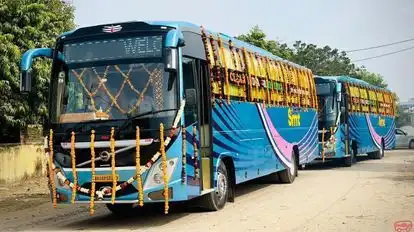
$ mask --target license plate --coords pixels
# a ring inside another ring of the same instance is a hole
[[[112,182],[113,180],[113,179],[112,175],[95,175],[95,182]],[[118,182],[119,178],[119,175],[116,175],[116,179]]]

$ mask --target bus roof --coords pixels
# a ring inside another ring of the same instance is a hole
[[[275,60],[281,61],[290,65],[297,68],[308,69],[307,67],[299,65],[290,61],[274,55],[268,51],[253,45],[237,39],[231,36],[221,33],[213,32],[205,28],[206,32],[212,34],[216,37],[219,36],[224,39],[232,41],[234,46],[240,48],[244,47],[251,52],[256,53],[261,56],[265,56]],[[171,27],[183,30],[190,30],[195,33],[201,34],[200,25],[199,25],[184,21],[141,21],[154,26],[162,26]],[[71,34],[80,28],[74,30],[62,33],[59,37],[66,36]],[[115,24],[122,24],[127,23],[138,22],[140,21],[130,21],[128,22],[120,22]],[[101,25],[92,25],[95,26],[103,26],[109,24],[103,24]],[[82,27],[85,28],[87,27]]]
[[[348,83],[361,85],[367,87],[373,88],[376,89],[385,90],[391,92],[391,90],[387,88],[384,88],[373,85],[368,83],[368,82],[355,78],[348,76],[319,76],[315,75],[315,77],[320,78],[327,80],[331,80],[340,82],[344,82]]]

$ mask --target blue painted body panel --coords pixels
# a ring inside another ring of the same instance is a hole
[[[234,102],[230,104],[225,103],[219,104],[217,101],[216,106],[213,110],[213,138],[214,168],[217,169],[218,164],[218,160],[224,156],[231,157],[234,162],[236,174],[236,183],[241,183],[265,175],[286,169],[287,166],[291,165],[291,155],[293,146],[298,146],[300,157],[300,164],[304,164],[310,162],[316,158],[318,154],[317,143],[317,119],[315,110],[298,110],[301,117],[301,125],[297,127],[288,126],[288,107],[264,107],[262,103]],[[276,130],[278,134],[272,133],[272,130]]]

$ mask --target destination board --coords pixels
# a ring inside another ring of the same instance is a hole
[[[144,58],[158,58],[162,57],[162,36],[141,36],[137,37],[132,37],[115,39],[90,41],[87,42],[64,44],[64,59],[67,64],[109,60]]]

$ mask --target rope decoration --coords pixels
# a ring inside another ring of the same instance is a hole
[[[106,66],[105,70],[102,77],[99,74],[94,66],[92,69],[97,78],[99,83],[95,91],[91,92],[86,86],[83,79],[83,76],[87,69],[88,68],[83,68],[81,72],[79,73],[74,70],[72,72],[79,82],[91,101],[92,110],[95,112],[101,112],[102,109],[98,109],[95,102],[94,98],[101,88],[104,92],[109,98],[110,98],[111,102],[107,109],[104,109],[105,113],[109,113],[112,109],[114,107],[124,114],[134,112],[138,108],[142,101],[143,97],[151,83],[154,90],[156,106],[158,107],[163,106],[162,88],[163,82],[163,70],[159,66],[155,67],[153,71],[148,70],[144,64],[140,65],[147,73],[149,77],[147,82],[141,92],[136,89],[133,85],[130,80],[133,67],[131,67],[126,74],[120,69],[118,65],[114,65],[114,68],[124,79],[116,94],[112,95],[105,84],[105,80],[107,79],[107,74],[110,66]],[[128,110],[123,109],[118,103],[118,99],[124,88],[126,84],[139,96],[136,102],[132,108]]]
[[[165,214],[168,214],[169,205],[168,204],[169,191],[168,186],[167,164],[164,141],[164,127],[162,122],[160,125],[160,150],[162,158],[162,167],[164,183],[164,189],[165,207]]]
[[[73,188],[72,189],[72,196],[71,203],[73,204],[75,202],[77,190],[77,178],[76,161],[75,144],[75,132],[72,132],[71,141],[71,156],[72,168],[73,182],[75,187]]]
[[[95,184],[96,186],[95,179],[96,175],[95,164],[95,144],[94,146],[95,138],[95,131],[93,130],[92,129],[91,134],[90,150],[91,152],[91,163],[92,179],[90,195],[90,215],[93,215],[95,211],[94,207],[95,193]]]
[[[164,102],[163,93],[163,84],[164,84],[163,80],[162,75],[154,75],[152,79],[151,80],[152,86],[154,93],[155,106],[156,110],[160,110],[163,109]]]
[[[183,125],[182,128],[182,172],[181,174],[182,178],[182,182],[183,184],[186,183],[186,175],[187,177],[186,170],[186,146],[187,140],[186,133],[186,129]]]
[[[141,176],[141,172],[140,167],[141,169],[140,162],[140,131],[139,127],[136,127],[136,172],[137,182],[139,197],[139,206],[143,207],[143,197],[144,199],[143,193],[143,189]],[[116,190],[116,187],[115,188]]]
[[[115,171],[116,165],[116,159],[115,154],[116,156],[115,149],[115,144],[114,131],[114,127],[112,127],[111,130],[110,144],[111,154],[111,162],[112,180],[112,186],[111,203],[113,204],[115,203],[116,191],[117,182],[116,169]]]
[[[57,202],[56,187],[54,175],[55,173],[53,167],[54,163],[54,159],[53,140],[53,131],[51,128],[49,136],[49,160],[48,158],[49,166],[48,164],[49,170],[49,179],[51,184],[52,194],[53,207],[56,208],[57,206]]]

